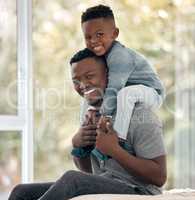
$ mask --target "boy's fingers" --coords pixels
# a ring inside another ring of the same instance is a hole
[[[107,121],[106,125],[108,132],[109,133],[113,133],[114,131],[112,125],[112,123],[108,122]]]
[[[82,128],[85,130],[96,130],[97,128],[97,126],[95,125],[87,125]]]
[[[94,136],[92,135],[96,136],[97,134],[95,130],[91,131],[92,130],[88,130],[84,132],[83,136]]]
[[[94,145],[95,143],[95,141],[86,141],[84,142],[85,146],[90,145]]]
[[[96,139],[96,136],[85,136],[84,139],[86,141],[94,141],[95,143]]]
[[[82,126],[86,126],[89,122],[89,117],[86,113],[85,118],[85,119],[82,125]]]

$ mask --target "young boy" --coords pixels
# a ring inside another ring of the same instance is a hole
[[[108,117],[113,119],[115,115],[114,124],[114,129],[117,131],[119,138],[126,140],[130,121],[133,109],[136,102],[142,103],[154,109],[158,108],[162,103],[164,96],[164,89],[159,78],[145,58],[137,52],[124,46],[116,40],[120,30],[116,27],[113,13],[109,6],[99,5],[87,9],[81,16],[81,24],[87,48],[93,52],[98,56],[105,56],[108,69],[108,81],[104,96],[102,105],[100,109],[101,116],[99,123],[100,127],[104,127]],[[117,110],[123,111],[118,113]]]

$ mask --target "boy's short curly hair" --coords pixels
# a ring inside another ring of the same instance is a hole
[[[94,19],[101,18],[109,18],[114,20],[114,16],[113,12],[109,6],[107,6],[100,4],[100,5],[88,8],[85,12],[82,13],[81,18],[81,23]]]
[[[104,56],[98,56],[94,53],[88,49],[87,48],[83,48],[85,49],[79,51],[75,54],[73,56],[70,60],[70,65],[72,65],[72,64],[80,61],[86,58],[95,58],[96,60],[100,60],[104,62],[105,63],[106,63],[105,58]]]

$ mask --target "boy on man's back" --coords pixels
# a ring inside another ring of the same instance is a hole
[[[99,5],[87,9],[81,16],[81,23],[86,45],[88,49],[95,53],[98,57],[104,55],[105,57],[108,69],[108,81],[100,111],[102,116],[99,121],[99,127],[105,129],[105,124],[111,117],[114,122],[114,129],[117,131],[119,138],[126,140],[130,121],[135,103],[143,103],[147,106],[153,109],[160,107],[165,96],[163,87],[160,80],[146,59],[139,53],[120,44],[116,39],[119,33],[119,29],[116,27],[113,13],[109,6]]]

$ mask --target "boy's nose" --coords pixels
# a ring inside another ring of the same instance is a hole
[[[91,37],[90,43],[91,42],[93,44],[97,43],[98,42],[98,38],[95,36]]]

